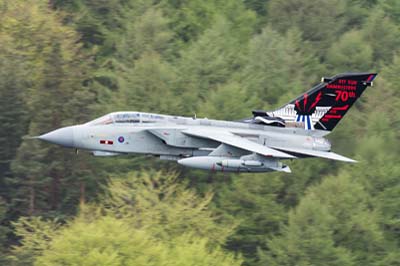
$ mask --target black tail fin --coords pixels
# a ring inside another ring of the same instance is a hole
[[[287,126],[290,122],[299,123],[304,123],[304,129],[311,130],[315,129],[320,130],[332,131],[347,112],[368,86],[372,86],[372,82],[377,74],[375,73],[346,73],[336,75],[330,78],[322,78],[322,82],[311,89],[288,104],[274,111],[266,112],[267,116],[279,117],[286,121]]]

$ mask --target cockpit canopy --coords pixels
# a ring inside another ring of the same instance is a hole
[[[145,113],[137,112],[114,112],[116,113],[112,113],[108,114],[96,119],[89,122],[86,124],[93,126],[101,125],[116,124],[127,124],[150,123],[155,123],[166,120],[167,116],[162,115]]]

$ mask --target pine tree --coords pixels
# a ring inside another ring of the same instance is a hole
[[[385,252],[390,251],[384,239],[382,230],[379,223],[379,211],[370,208],[371,198],[363,186],[358,182],[351,179],[349,175],[343,173],[336,177],[326,178],[321,184],[310,188],[297,207],[289,213],[288,225],[283,227],[282,236],[276,236],[268,242],[268,249],[261,253],[260,265],[267,263],[271,265],[349,265],[369,265],[381,262],[385,257]]]
[[[307,53],[307,43],[303,43],[301,39],[301,34],[295,29],[291,30],[284,36],[269,27],[263,29],[262,33],[253,37],[250,43],[249,52],[245,66],[240,74],[240,80],[246,90],[247,95],[253,95],[258,100],[257,105],[253,108],[263,109],[267,109],[287,102],[302,92],[315,81],[315,69],[319,66],[312,53]]]
[[[13,246],[11,258],[16,265],[52,265],[56,264],[71,265],[158,265],[162,264],[175,265],[241,265],[242,260],[222,249],[221,246],[231,231],[231,226],[221,225],[216,223],[217,216],[209,209],[211,194],[202,197],[189,190],[182,184],[177,183],[176,175],[159,173],[131,173],[127,176],[110,180],[108,191],[99,204],[83,207],[79,215],[65,224],[60,223],[55,220],[45,222],[38,217],[22,218],[14,224],[16,233],[21,239],[21,246]]]
[[[1,51],[0,66],[0,143],[1,148],[0,151],[0,195],[7,196],[7,188],[5,179],[11,175],[10,168],[10,164],[16,154],[17,149],[20,145],[22,136],[26,134],[28,123],[28,108],[27,108],[23,93],[29,85],[29,83],[26,77],[27,73],[28,72],[20,59],[16,59],[18,55],[6,51],[7,43],[5,42],[1,42],[0,47]]]
[[[327,53],[327,64],[333,65],[332,66],[334,73],[338,72],[365,72],[370,71],[373,63],[373,50],[371,46],[365,41],[360,31],[349,31],[342,35],[339,41],[333,44]]]
[[[198,109],[200,104],[208,99],[211,92],[216,90],[220,86],[226,83],[232,79],[234,73],[243,66],[243,52],[241,48],[245,49],[247,42],[242,43],[240,38],[234,30],[236,25],[223,16],[217,18],[216,22],[213,27],[205,31],[196,42],[191,45],[188,49],[182,52],[182,58],[177,63],[179,64],[178,69],[180,76],[178,87],[180,90],[181,103],[184,113],[191,114]],[[245,29],[250,25],[245,25],[241,26]]]
[[[78,42],[79,38],[73,30],[61,24],[60,18],[41,2],[25,2],[21,1],[15,6],[16,10],[10,9],[4,18],[6,26],[16,23],[13,27],[9,27],[9,35],[15,38],[23,38],[19,35],[24,33],[35,37],[22,39],[30,45],[18,47],[20,53],[26,56],[27,64],[35,64],[34,68],[30,69],[32,79],[31,87],[24,93],[30,115],[28,135],[36,136],[60,127],[86,121],[91,110],[90,105],[93,95],[88,88],[83,85],[88,78],[87,62],[88,58],[84,57]],[[14,178],[9,180],[14,188],[13,206],[12,211],[18,214],[36,214],[46,211],[48,215],[54,215],[57,210],[67,206],[69,213],[75,210],[68,205],[78,202],[79,198],[69,197],[70,191],[80,190],[76,182],[66,182],[72,175],[73,163],[71,159],[73,152],[33,140],[25,140],[19,148],[15,159],[12,164]],[[26,9],[26,20],[15,21],[10,14],[21,9]],[[66,199],[69,203],[60,204]],[[83,173],[88,169],[82,169]]]
[[[280,202],[279,196],[283,183],[280,179],[282,175],[276,174],[269,174],[268,176],[257,174],[247,174],[245,179],[240,176],[234,176],[231,183],[224,183],[218,190],[215,201],[217,210],[221,212],[225,219],[236,221],[238,225],[234,233],[229,237],[226,245],[228,249],[237,252],[241,252],[244,256],[247,265],[253,265],[257,258],[257,248],[266,248],[266,238],[279,230],[281,223],[287,220],[285,208]]]

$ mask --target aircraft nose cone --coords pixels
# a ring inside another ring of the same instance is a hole
[[[58,129],[42,135],[38,137],[38,139],[55,144],[61,145],[67,147],[73,147],[74,145],[74,133],[73,126],[69,126],[71,127],[66,127]]]

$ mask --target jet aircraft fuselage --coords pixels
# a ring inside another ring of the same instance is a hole
[[[273,111],[253,111],[253,117],[239,121],[227,121],[176,116],[138,112],[114,112],[84,124],[61,128],[38,137],[42,140],[67,147],[91,151],[95,156],[113,156],[132,153],[159,156],[160,159],[173,160],[185,166],[216,171],[241,172],[258,172],[279,171],[290,172],[289,167],[280,161],[283,160],[310,157],[318,157],[349,162],[355,161],[332,152],[330,143],[324,136],[330,133],[367,86],[371,86],[376,74],[372,73],[350,73],[337,75],[331,78],[326,79],[312,89],[281,108]]]

